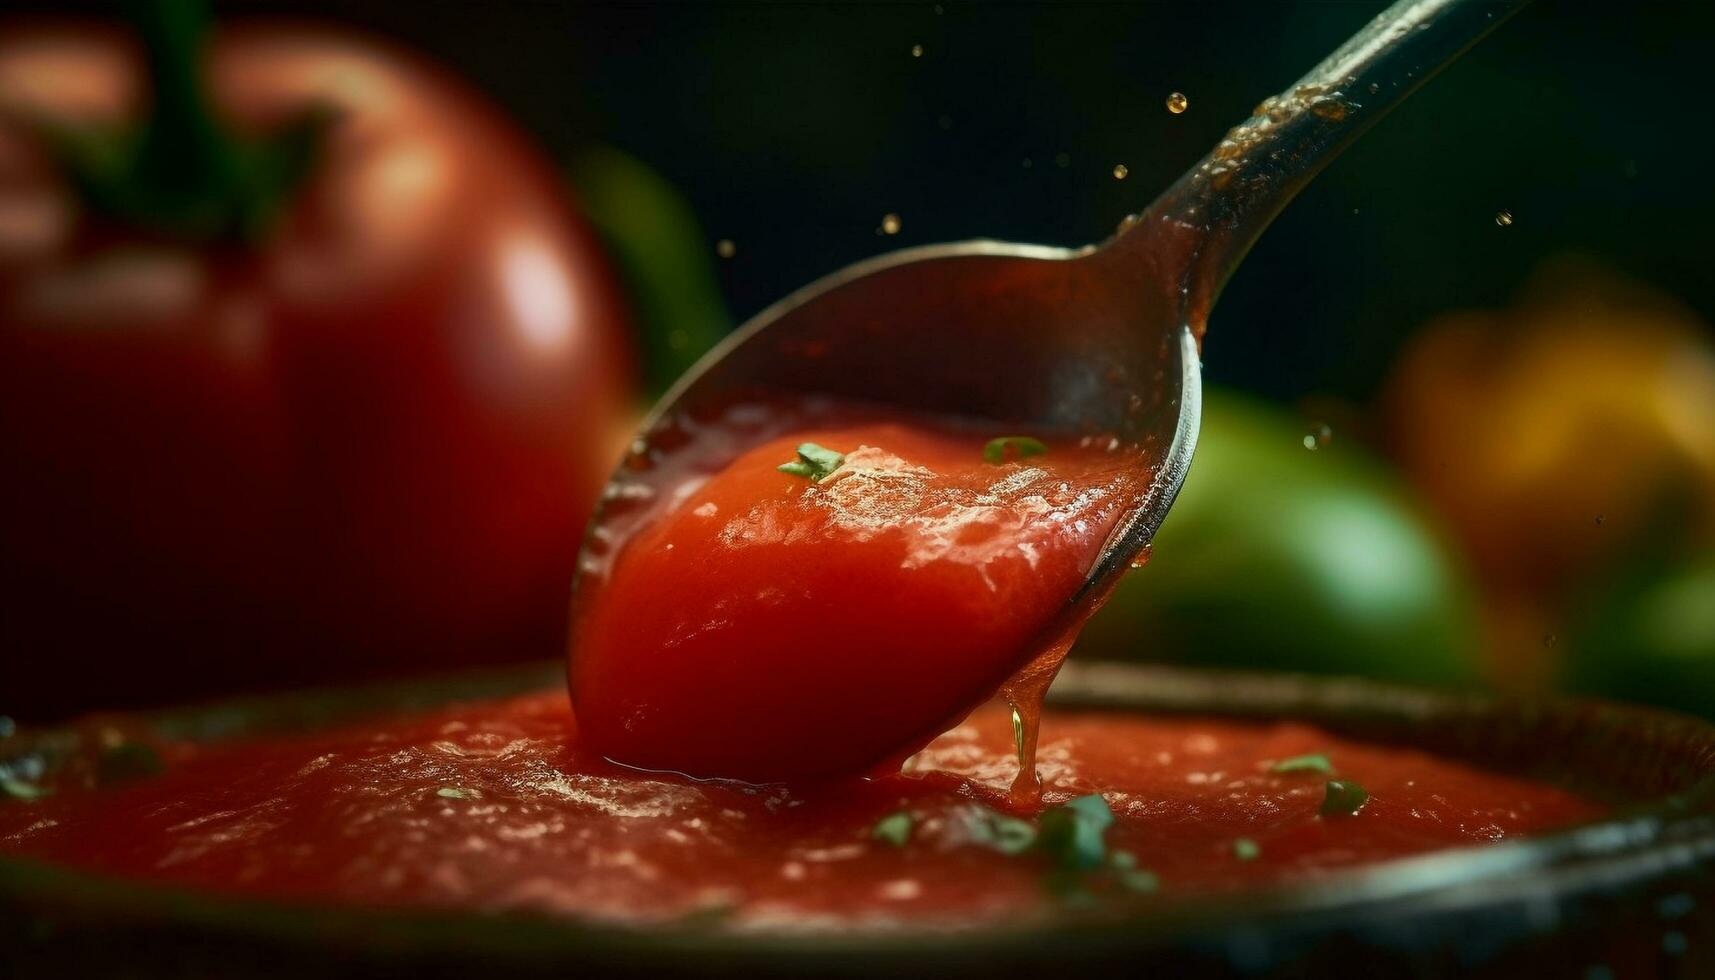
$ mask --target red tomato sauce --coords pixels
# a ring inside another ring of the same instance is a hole
[[[1047,920],[1074,912],[1054,890],[1052,864],[1038,852],[1002,853],[977,832],[1005,803],[1016,763],[1005,706],[988,706],[932,742],[896,774],[787,788],[639,773],[609,764],[583,745],[564,693],[555,692],[386,718],[334,731],[208,746],[168,742],[164,773],[93,791],[66,784],[35,802],[0,803],[0,853],[227,894],[367,906],[527,912],[634,927],[682,922],[738,931],[950,929]],[[1602,808],[1569,792],[1406,749],[1351,742],[1303,725],[1051,711],[1044,717],[1038,758],[1048,804],[1100,792],[1116,816],[1104,843],[1156,878],[1151,894],[1112,891],[1090,876],[1098,904],[1169,902],[1189,894],[1310,878],[1357,865],[1448,847],[1486,843],[1592,819]],[[1308,753],[1323,753],[1337,776],[1366,786],[1370,801],[1352,817],[1319,816],[1327,772],[1271,772],[1276,762]],[[901,844],[874,838],[877,823],[900,811],[911,815]]]
[[[1035,672],[1051,679],[1069,627],[1068,607],[1117,522],[1147,489],[1149,473],[1137,450],[1108,437],[1028,433],[1028,444],[990,445],[1001,434],[939,420],[899,419],[844,406],[806,403],[747,407],[685,437],[685,458],[671,457],[615,493],[647,501],[649,506],[603,525],[605,552],[581,579],[571,647],[571,690],[588,742],[611,758],[641,768],[765,782],[886,770],[954,724],[1045,650],[1052,661]],[[837,454],[838,464],[815,476],[780,472],[806,443]]]

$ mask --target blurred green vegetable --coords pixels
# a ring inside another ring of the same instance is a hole
[[[1305,428],[1295,417],[1233,394],[1206,392],[1201,439],[1187,483],[1158,535],[1149,564],[1128,574],[1076,646],[1083,656],[1366,676],[1412,682],[1451,684],[1475,679],[1477,639],[1469,597],[1463,578],[1387,472],[1353,447],[1305,439]]]
[[[617,149],[600,146],[583,150],[571,165],[572,183],[576,187],[584,215],[597,230],[618,268],[636,317],[644,359],[647,388],[651,398],[660,394],[733,326],[724,301],[711,258],[714,250],[688,203],[668,180],[639,160]]]
[[[1715,554],[1705,554],[1690,562],[1666,569],[1658,568],[1632,576],[1597,603],[1570,642],[1562,676],[1563,686],[1578,693],[1663,706],[1715,718]]]

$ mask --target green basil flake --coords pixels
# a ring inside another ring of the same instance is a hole
[[[1135,893],[1148,894],[1156,892],[1159,888],[1159,878],[1155,873],[1145,870],[1133,869],[1119,871],[1117,878],[1122,887]]]
[[[982,454],[985,461],[992,464],[998,464],[1007,459],[1009,449],[1015,459],[1019,459],[1045,454],[1048,450],[1047,446],[1039,440],[1026,436],[1006,436],[990,440],[984,447]]]
[[[1038,849],[1046,853],[1063,869],[1083,871],[1101,867],[1106,857],[1105,833],[1115,820],[1113,814],[1102,795],[1092,794],[1074,799],[1042,813],[1036,845]]]
[[[962,829],[967,840],[971,843],[988,848],[1009,856],[1021,854],[1031,849],[1039,836],[1036,827],[1026,821],[1011,817],[983,807],[973,807],[962,821]]]
[[[475,791],[466,788],[449,786],[442,787],[436,791],[436,796],[445,799],[465,800],[474,798],[476,795]]]
[[[0,798],[12,799],[22,801],[33,801],[49,795],[51,791],[24,780],[8,776],[0,778]]]
[[[790,475],[806,478],[813,482],[819,482],[827,477],[843,463],[845,455],[813,443],[803,443],[796,448],[796,460],[777,466],[777,470]]]
[[[1234,856],[1241,861],[1252,861],[1261,855],[1261,847],[1254,839],[1240,837],[1234,840],[1232,846]]]
[[[890,844],[896,847],[902,847],[909,841],[914,825],[914,818],[909,812],[899,811],[883,817],[874,825],[871,835],[873,839]]]
[[[1325,787],[1325,795],[1320,808],[1320,815],[1326,818],[1340,818],[1353,816],[1366,805],[1369,799],[1369,793],[1358,783],[1348,780],[1328,780]]]
[[[1145,894],[1155,892],[1159,887],[1159,879],[1156,874],[1146,869],[1138,869],[1135,855],[1126,850],[1114,850],[1109,853],[1107,862],[1120,886],[1128,891]]]
[[[1312,753],[1284,759],[1273,764],[1269,769],[1270,773],[1283,774],[1305,772],[1315,772],[1332,775],[1335,771],[1329,757],[1322,753]]]

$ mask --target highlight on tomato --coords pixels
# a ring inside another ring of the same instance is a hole
[[[208,33],[196,3],[142,4],[140,37],[83,22],[18,22],[0,30],[0,534],[0,712],[29,717],[284,685],[557,655],[564,642],[566,597],[578,543],[631,407],[634,368],[621,294],[560,178],[521,132],[470,88],[410,53],[343,30],[289,23],[239,22]]]

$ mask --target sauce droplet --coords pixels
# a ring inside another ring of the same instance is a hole
[[[924,53],[924,46],[921,44],[914,44],[911,49],[911,54],[913,58],[921,58]]]
[[[1510,210],[1502,209],[1495,214],[1495,223],[1499,226],[1504,227],[1511,226],[1514,222],[1514,217]]]
[[[1187,110],[1189,105],[1188,99],[1182,92],[1173,92],[1167,98],[1165,102],[1166,107],[1170,113],[1177,114],[1183,113]]]
[[[900,217],[896,214],[892,213],[888,213],[881,218],[880,230],[883,234],[890,235],[896,234],[901,230],[902,224]]]
[[[732,258],[736,253],[736,245],[731,239],[721,239],[716,244],[715,250],[718,256],[722,258]]]
[[[1114,166],[1112,173],[1116,180],[1125,180],[1129,173],[1128,168],[1123,164],[1118,164]]]

